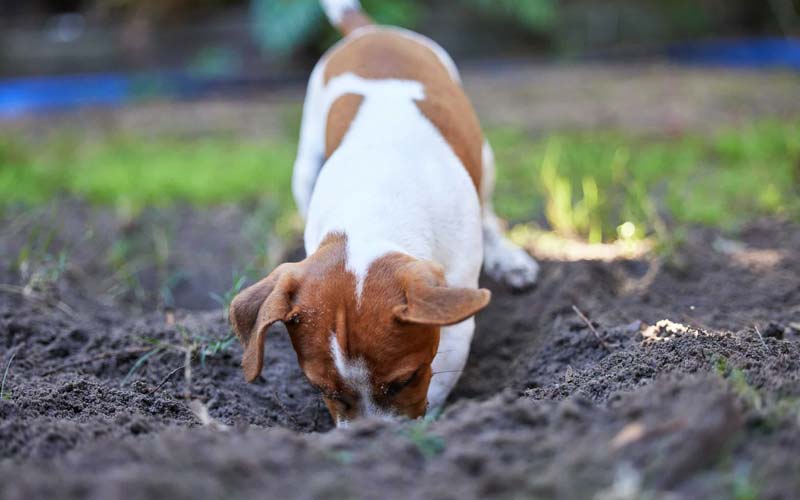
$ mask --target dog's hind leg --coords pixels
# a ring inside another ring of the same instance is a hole
[[[482,178],[481,187],[483,236],[484,246],[484,271],[491,277],[515,289],[525,289],[535,284],[539,267],[535,260],[524,250],[507,239],[503,234],[502,224],[494,212],[492,202],[495,180],[495,166],[493,150],[487,140],[483,146]]]
[[[292,180],[292,191],[298,209],[303,218],[306,218],[314,187],[317,178],[325,160],[325,105],[323,93],[323,84],[324,64],[318,64],[314,69],[310,78],[303,108],[297,157],[295,161]]]

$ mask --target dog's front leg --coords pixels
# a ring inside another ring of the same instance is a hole
[[[428,414],[434,415],[440,412],[447,398],[459,379],[466,364],[475,327],[475,318],[470,318],[458,324],[441,328],[440,341],[437,353],[432,364],[433,375],[428,391]]]

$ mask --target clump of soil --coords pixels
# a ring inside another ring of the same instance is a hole
[[[720,236],[712,231],[693,231],[676,265],[664,264],[648,273],[653,261],[543,261],[539,286],[525,294],[513,294],[487,280],[495,298],[480,318],[470,361],[446,411],[436,419],[401,423],[364,420],[347,429],[334,429],[316,393],[304,381],[284,330],[279,326],[269,334],[264,374],[255,384],[245,384],[239,368],[241,349],[235,342],[221,346],[230,334],[221,308],[197,312],[179,307],[173,314],[151,307],[97,303],[83,285],[100,277],[64,275],[55,298],[39,294],[36,301],[16,293],[0,293],[0,369],[11,361],[0,406],[0,498],[286,498],[290,497],[481,498],[486,496],[564,498],[791,498],[800,488],[800,297],[800,227],[779,221],[762,221],[740,232],[737,245],[711,245]],[[201,247],[216,217],[204,215],[201,232],[183,232],[181,245]],[[204,403],[214,421],[227,427],[202,425],[186,398]],[[185,347],[194,345],[221,348],[192,351],[191,377],[185,377]],[[0,236],[0,247],[14,248],[21,232]],[[179,263],[191,274],[192,267],[189,261]]]

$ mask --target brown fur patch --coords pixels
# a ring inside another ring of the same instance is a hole
[[[363,362],[370,375],[371,391],[375,403],[385,411],[415,418],[425,414],[427,391],[432,374],[431,365],[438,348],[441,325],[452,324],[474,314],[488,303],[489,291],[446,287],[442,268],[436,264],[399,253],[388,254],[373,262],[364,283],[360,304],[356,294],[356,277],[346,268],[347,240],[342,234],[328,235],[317,251],[301,262],[281,265],[265,279],[243,291],[235,298],[231,307],[231,322],[246,348],[243,364],[248,381],[255,379],[261,371],[266,330],[275,320],[285,322],[300,365],[310,382],[322,392],[326,403],[335,419],[353,419],[360,414],[360,394],[340,376],[331,349],[331,339],[334,334],[340,350],[352,362]]]
[[[345,94],[335,100],[328,112],[326,130],[326,148],[325,158],[329,158],[340,145],[363,101],[364,97],[356,94]]]
[[[292,310],[298,310],[297,322],[290,322],[287,326],[299,363],[309,380],[323,392],[325,402],[334,417],[353,419],[358,414],[357,394],[341,380],[330,351],[331,334],[335,333],[344,354],[351,359],[363,359],[372,377],[375,392],[379,395],[399,377],[407,376],[422,368],[411,384],[393,396],[375,397],[377,405],[392,409],[412,418],[424,415],[428,383],[432,374],[430,366],[438,347],[440,328],[433,326],[404,324],[394,320],[392,307],[405,302],[405,292],[397,275],[397,269],[414,259],[398,254],[385,256],[374,263],[365,281],[360,308],[356,302],[356,284],[354,275],[346,269],[346,239],[339,234],[327,238],[318,251],[301,263],[303,270],[298,280],[299,285],[292,298]]]
[[[377,30],[361,35],[338,47],[328,57],[324,77],[326,83],[335,77],[350,72],[366,79],[401,79],[418,81],[424,85],[426,99],[417,103],[422,113],[436,126],[467,170],[476,188],[480,190],[483,136],[477,117],[469,100],[458,83],[453,80],[447,69],[431,49],[420,43],[391,30]],[[333,121],[329,117],[327,134],[333,138],[326,140],[327,145],[339,145],[361,103],[352,98],[341,104]],[[328,150],[329,156],[336,147]]]
[[[346,35],[354,31],[359,28],[373,24],[372,20],[360,10],[348,10],[343,16],[338,28],[342,34]]]

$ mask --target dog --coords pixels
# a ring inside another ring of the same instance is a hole
[[[304,240],[307,258],[297,263],[283,263],[262,280],[238,294],[230,306],[230,321],[244,348],[242,363],[246,381],[256,380],[262,369],[266,331],[275,322],[285,323],[300,366],[311,385],[317,388],[338,427],[362,416],[417,418],[441,409],[466,364],[475,327],[474,315],[489,304],[490,292],[477,286],[482,264],[488,275],[515,288],[526,288],[535,282],[539,266],[526,252],[505,239],[491,203],[494,180],[494,157],[473,109],[461,86],[459,73],[449,55],[431,39],[401,28],[376,26],[362,10],[358,0],[322,0],[322,6],[331,23],[345,36],[320,59],[309,79],[291,188],[305,225]]]

